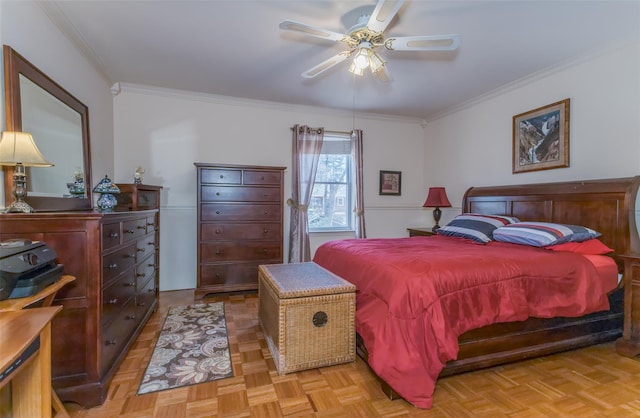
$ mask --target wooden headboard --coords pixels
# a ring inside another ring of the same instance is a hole
[[[467,190],[463,199],[463,212],[508,215],[517,217],[522,221],[532,221],[551,222],[586,226],[602,233],[601,241],[615,250],[614,256],[621,265],[617,255],[632,253],[640,253],[640,240],[636,223],[636,197],[640,183],[640,175],[636,177],[596,180],[488,187],[473,187]]]

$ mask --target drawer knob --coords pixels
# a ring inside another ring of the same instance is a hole
[[[321,327],[325,326],[328,321],[328,318],[326,313],[322,311],[319,311],[314,314],[312,319],[313,325],[317,327]]]
[[[128,282],[123,284],[125,285],[123,286],[128,287],[133,287],[135,286],[135,282]]]
[[[266,234],[270,231],[269,230],[265,228],[264,230],[263,228],[263,233]]]
[[[154,263],[150,263],[146,265],[149,267],[154,267],[155,266]]]
[[[217,210],[219,211],[216,211],[217,216],[218,215],[221,214],[221,211]]]
[[[268,210],[265,210],[264,213],[266,215],[269,213]]]
[[[110,339],[112,340],[107,340],[105,341],[105,345],[109,346],[110,345],[116,345],[117,343],[117,339]]]
[[[265,179],[264,176],[260,176],[262,177],[259,179],[264,180]]]
[[[119,233],[115,232],[113,232],[109,234],[109,236],[111,239],[115,239],[119,237]]]
[[[126,316],[126,319],[129,320],[134,320],[136,319],[136,315],[134,314],[130,314]]]
[[[140,302],[137,304],[138,305],[136,306],[143,307],[146,305],[145,302]]]
[[[155,288],[150,288],[152,289],[148,289],[148,292],[155,292]]]
[[[118,303],[118,299],[116,298],[112,298],[114,299],[110,299],[108,302],[108,304],[110,304],[114,305]]]
[[[269,195],[270,194],[266,192],[262,195],[265,197],[268,197]]]
[[[221,277],[220,273],[216,273],[215,276],[216,278],[220,278]]]
[[[137,272],[136,277],[144,277],[147,275],[144,273],[138,273]]]
[[[220,175],[220,179],[223,179],[224,177],[224,175]]]
[[[267,247],[266,249],[265,247],[263,250],[264,251],[262,252],[266,254],[268,251]]]
[[[145,224],[150,227],[154,227],[152,226],[156,225],[152,222]]]
[[[136,250],[139,252],[145,252],[145,248],[137,248]]]
[[[221,253],[221,251],[220,250],[216,250],[215,254],[216,253],[218,255],[222,254]]]
[[[220,196],[220,192],[216,192],[216,196]]]
[[[134,253],[132,254],[128,254],[124,255],[124,258],[135,258],[136,256],[136,254]]]
[[[113,264],[109,264],[107,267],[110,269],[117,269],[118,267],[117,263],[111,263]]]
[[[134,230],[128,229],[130,230],[125,230],[126,233],[130,234],[134,234],[135,232]]]
[[[139,225],[138,224],[137,229],[145,229],[146,231],[146,225]]]
[[[155,242],[153,241],[151,241],[147,243],[147,245],[152,246],[156,245],[155,244]]]

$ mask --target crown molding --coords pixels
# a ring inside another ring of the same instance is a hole
[[[640,44],[636,41],[626,41],[616,43],[581,56],[572,58],[528,75],[512,82],[508,83],[488,92],[434,114],[424,119],[425,124],[461,111],[523,87],[566,70],[594,60],[604,56],[635,45],[640,48]]]
[[[251,107],[262,108],[267,107],[287,112],[298,112],[302,111],[306,112],[331,116],[353,117],[353,110],[327,108],[278,102],[260,100],[243,98],[167,88],[153,86],[140,84],[119,82],[118,84],[120,88],[120,92],[127,92],[144,95],[165,97],[231,106]],[[423,120],[418,118],[363,112],[356,110],[354,115],[359,119],[364,119],[382,121],[387,121],[422,124]]]

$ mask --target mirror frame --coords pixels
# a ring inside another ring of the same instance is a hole
[[[22,75],[65,104],[80,114],[81,120],[85,188],[86,198],[49,197],[27,196],[26,201],[38,212],[92,210],[93,206],[92,191],[88,107],[81,102],[9,46],[3,45],[4,67],[6,131],[22,131],[22,117],[20,87],[20,75]],[[6,204],[13,200],[13,167],[3,167],[5,200]]]

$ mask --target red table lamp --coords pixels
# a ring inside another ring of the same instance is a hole
[[[450,207],[452,206],[447,197],[446,192],[444,187],[430,187],[428,193],[428,195],[423,207],[435,207],[433,213],[435,224],[431,231],[436,232],[440,228],[439,223],[438,225],[441,216],[441,212],[440,207]]]

